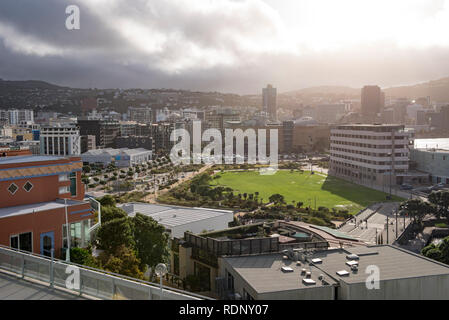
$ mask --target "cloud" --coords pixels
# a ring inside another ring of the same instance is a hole
[[[377,83],[384,86],[428,80],[449,74],[449,65],[446,58],[449,48],[449,41],[442,37],[449,24],[449,1],[443,0],[397,0],[393,5],[383,1],[364,1],[364,8],[356,0],[342,0],[337,3],[332,0],[297,1],[275,0],[135,0],[131,2],[122,0],[20,0],[1,0],[0,6],[0,77],[11,79],[40,79],[66,85],[81,87],[158,87],[224,91],[242,93],[256,93],[267,83],[275,83],[281,92],[306,86],[333,84],[359,86],[365,83]],[[72,4],[79,5],[81,12],[81,30],[70,31],[65,28],[65,7]],[[403,23],[394,27],[395,19]]]

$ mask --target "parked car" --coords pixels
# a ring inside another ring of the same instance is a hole
[[[413,186],[408,184],[402,184],[400,187],[401,190],[412,190],[413,188]]]

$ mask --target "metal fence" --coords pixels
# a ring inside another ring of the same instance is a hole
[[[88,296],[99,299],[152,300],[202,300],[211,298],[172,288],[166,286],[162,286],[162,291],[159,285],[149,282],[120,275],[63,261],[21,251],[2,246],[0,246],[0,273],[2,269],[16,274],[20,276],[38,280],[47,284],[51,287],[69,289],[75,294]],[[79,288],[68,288],[66,283],[70,274],[68,267],[75,267],[79,272]]]
[[[223,256],[234,256],[256,254],[261,254],[279,252],[291,248],[299,248],[308,249],[313,248],[322,249],[326,249],[330,246],[327,241],[311,242],[303,242],[284,244],[279,243],[279,239],[276,237],[265,237],[249,239],[231,240],[220,240],[207,237],[203,237],[186,232],[185,232],[184,237],[185,241],[194,247],[208,252],[216,257]]]

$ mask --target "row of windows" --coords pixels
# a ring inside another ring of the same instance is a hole
[[[334,147],[331,147],[330,150],[344,152],[346,152],[354,154],[358,154],[367,156],[380,157],[389,157],[391,156],[387,153],[374,153],[356,150],[347,149]],[[409,155],[405,153],[395,153],[394,157],[405,157]]]
[[[13,196],[19,189],[19,188],[15,183],[11,183],[7,189]],[[32,190],[33,186],[33,184],[28,181],[23,185],[23,189],[27,192],[30,192]]]
[[[87,246],[90,241],[90,234],[88,230],[92,225],[93,219],[89,219],[78,222],[70,223],[70,247],[83,247]],[[10,238],[10,247],[12,248],[30,252],[34,251],[33,250],[32,232],[26,232],[21,234],[11,235]],[[65,223],[62,227],[62,245],[64,248],[68,248],[67,234],[67,229]],[[52,245],[50,243],[50,247],[48,251],[50,250]],[[45,242],[44,245],[45,248]]]
[[[362,135],[342,134],[332,134],[333,137],[337,137],[354,138],[359,139],[378,140],[392,140],[392,137],[390,136],[380,136]],[[403,136],[394,136],[395,140],[403,140],[406,138]]]
[[[332,154],[332,157],[337,158],[354,161],[370,164],[377,165],[392,165],[393,162],[391,161],[375,161],[369,160],[353,157],[335,154]],[[404,165],[408,164],[408,161],[395,161],[394,164],[397,165]]]
[[[391,145],[377,145],[360,143],[350,142],[345,142],[333,140],[331,140],[331,143],[338,145],[342,145],[359,147],[377,149],[392,149],[393,146]],[[394,145],[395,149],[401,149],[406,148],[406,145]]]
[[[366,170],[366,172],[381,173],[386,173],[391,171],[389,170],[380,170],[376,169],[366,168],[356,165],[333,160],[331,160],[331,169],[338,171],[339,167],[343,167],[355,169]],[[397,173],[403,173],[406,171],[402,169],[395,169],[394,172]]]
[[[59,188],[59,194],[62,194],[71,193],[72,196],[76,196],[76,189],[77,185],[76,180],[76,172],[73,172],[69,174],[59,175],[59,181],[69,181],[69,179],[71,183],[69,188],[69,186],[64,186]],[[13,196],[19,189],[19,188],[16,183],[11,183],[7,189]],[[33,188],[34,186],[31,182],[27,181],[22,187],[26,192],[30,192]]]

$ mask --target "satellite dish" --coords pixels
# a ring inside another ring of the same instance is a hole
[[[155,268],[155,273],[160,277],[164,276],[167,272],[168,272],[167,267],[165,264],[161,263],[159,263]]]

